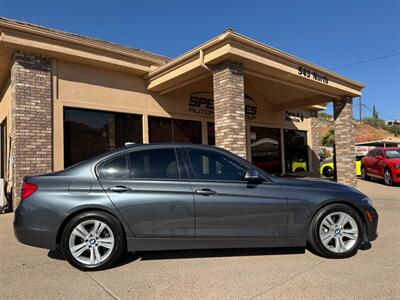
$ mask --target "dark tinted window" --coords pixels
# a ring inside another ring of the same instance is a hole
[[[357,161],[361,161],[361,159],[365,156],[356,156],[355,159]]]
[[[64,168],[101,153],[105,152],[114,148],[123,146],[125,142],[129,142],[142,143],[142,116],[136,115],[89,110],[75,109],[69,108],[64,110]]]
[[[169,142],[182,143],[190,143],[201,144],[202,140],[201,127],[201,122],[199,121],[184,120],[159,117],[151,117],[151,115],[148,119],[149,127],[149,143],[165,143]]]
[[[115,158],[113,158],[101,164],[99,168],[99,176],[100,178],[111,179],[121,179],[128,178],[128,171],[127,164],[126,155],[122,155]]]
[[[288,130],[284,129],[284,143],[285,163],[286,173],[300,173],[304,172],[308,170],[308,161],[307,137],[305,131],[293,130]]]
[[[207,126],[208,140],[208,145],[215,145],[215,127],[214,123],[210,122],[207,122]]]
[[[215,180],[234,181],[243,180],[247,169],[246,166],[242,165],[238,162],[230,158],[230,157],[214,151],[192,149],[188,149],[188,154],[192,164],[193,170],[197,179],[211,180]]]
[[[251,149],[252,161],[255,165],[264,170],[270,173],[282,173],[281,154],[280,129],[259,127],[251,127]]]
[[[173,134],[172,119],[156,117],[148,117],[149,137],[149,142],[152,143],[162,143],[173,142]]]
[[[141,150],[132,152],[128,155],[129,159],[130,172],[130,178],[161,179],[179,179],[179,171],[176,157],[174,149],[151,149],[149,150]]]
[[[382,151],[378,150],[375,150],[374,155],[375,158],[377,155],[382,155]]]

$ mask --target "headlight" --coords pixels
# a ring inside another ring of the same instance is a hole
[[[394,167],[395,169],[399,169],[400,167],[400,165],[399,164],[395,164]]]

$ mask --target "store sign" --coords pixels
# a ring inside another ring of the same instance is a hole
[[[188,111],[191,113],[206,115],[212,116],[214,113],[214,102],[212,93],[204,92],[198,92],[200,93],[195,93],[190,96],[188,106]],[[255,119],[257,114],[257,109],[256,102],[249,96],[245,94],[245,113],[246,119],[251,120]]]
[[[298,75],[303,76],[307,78],[313,79],[320,82],[328,84],[328,77],[320,74],[316,72],[302,66],[299,66],[298,69]]]
[[[286,111],[285,114],[285,120],[288,121],[294,122],[298,123],[303,122],[305,117],[304,117],[303,113],[295,112]]]

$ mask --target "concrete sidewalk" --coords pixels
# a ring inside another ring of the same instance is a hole
[[[380,215],[379,226],[379,236],[370,249],[361,251],[353,258],[342,260],[330,260],[318,257],[303,249],[245,249],[223,250],[178,251],[139,253],[126,256],[117,267],[106,271],[86,273],[77,270],[52,252],[19,244],[13,236],[11,214],[0,216],[0,299],[54,299],[59,298],[78,299],[253,299],[324,299],[328,298],[343,299],[400,299],[400,187],[387,187],[379,183],[359,181],[358,188],[371,197]]]

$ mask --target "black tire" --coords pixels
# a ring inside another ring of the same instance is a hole
[[[327,206],[320,209],[316,214],[310,224],[308,232],[308,236],[307,241],[311,251],[314,253],[323,257],[336,259],[347,258],[352,256],[356,254],[362,242],[364,234],[363,229],[364,229],[362,220],[356,211],[352,208],[348,206],[341,204],[332,204]],[[327,249],[323,244],[321,240],[319,232],[321,224],[325,217],[332,213],[336,212],[343,212],[347,214],[352,217],[355,222],[357,226],[358,231],[357,238],[354,244],[351,248],[344,252],[339,253],[333,252]]]
[[[64,256],[71,265],[83,271],[94,271],[106,269],[112,266],[120,257],[126,248],[126,243],[124,233],[120,222],[113,216],[107,213],[99,211],[88,211],[76,216],[70,220],[64,229],[61,240],[61,248]],[[113,249],[109,252],[111,252],[105,260],[96,264],[85,264],[79,261],[73,256],[69,247],[69,242],[71,234],[76,227],[84,221],[97,220],[105,223],[112,232],[114,239],[114,244]]]
[[[393,177],[391,172],[390,169],[385,169],[384,172],[384,181],[385,185],[392,186],[393,184]]]
[[[322,172],[325,177],[332,177],[334,176],[334,172],[333,168],[332,168],[328,166],[326,167],[324,167]]]
[[[295,169],[295,173],[305,173],[306,171],[304,168],[300,167]]]
[[[368,181],[370,180],[370,176],[368,176],[366,170],[364,166],[362,166],[361,169],[361,178],[364,180]]]

